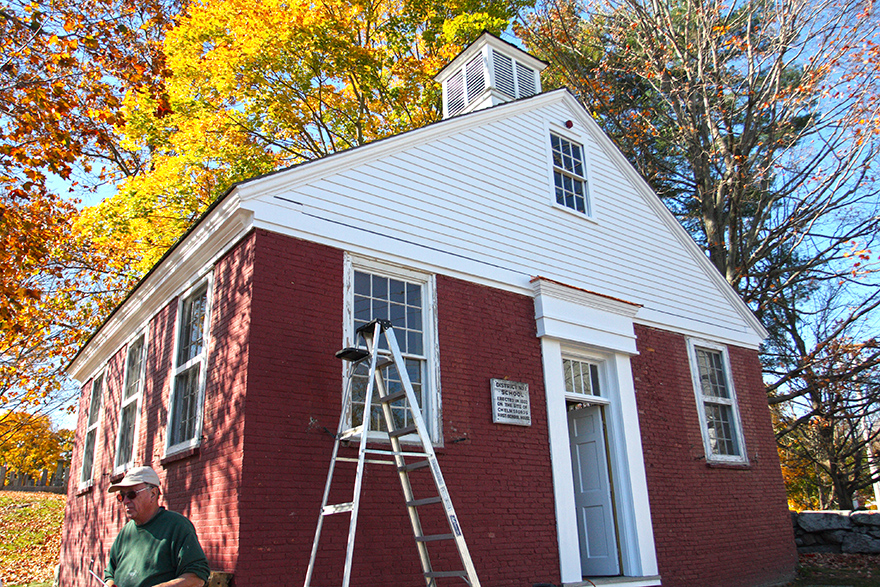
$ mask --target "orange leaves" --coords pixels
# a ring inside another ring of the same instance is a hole
[[[36,582],[51,582],[59,557],[65,496],[56,494],[29,492],[11,492],[5,491],[0,494],[0,565],[0,577],[8,585],[25,585]]]

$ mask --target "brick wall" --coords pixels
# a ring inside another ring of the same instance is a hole
[[[343,365],[333,356],[342,344],[344,255],[336,249],[259,230],[251,233],[215,267],[204,435],[197,453],[162,463],[177,304],[174,299],[149,321],[147,374],[136,461],[154,465],[166,485],[165,504],[193,519],[213,568],[234,573],[236,587],[303,582],[340,409]],[[482,584],[501,587],[560,582],[540,341],[536,338],[533,299],[439,275],[437,279],[443,446],[436,450]],[[729,347],[750,464],[747,468],[708,467],[705,462],[684,336],[637,326],[639,353],[633,363],[658,559],[665,587],[731,587],[772,583],[794,568],[795,552],[757,357],[753,351]],[[80,493],[72,482],[66,512],[62,558],[62,585],[90,585],[85,569],[93,557],[102,569],[109,547],[125,516],[107,494],[115,442],[125,351],[123,347],[107,363],[104,406],[95,458],[96,486]],[[352,585],[406,584],[419,582],[419,565],[397,478],[392,467],[367,468]],[[489,381],[494,377],[529,383],[533,426],[492,425]],[[315,584],[335,584],[340,578],[349,516],[327,518],[318,567],[333,579]],[[71,476],[78,481],[90,384],[84,385]],[[349,501],[353,470],[340,465],[331,502]],[[431,548],[437,569],[459,568],[451,549]],[[417,498],[435,494],[427,476],[412,475]],[[443,526],[426,511],[423,521],[428,533]]]
[[[664,587],[730,587],[775,584],[793,574],[796,556],[782,478],[757,356],[754,351],[728,346],[729,355],[749,460],[748,467],[712,467],[706,463],[684,336],[637,325],[639,355],[632,359],[657,556]]]
[[[342,363],[333,355],[341,348],[343,309],[343,254],[339,250],[259,230],[256,235],[252,329],[245,415],[244,457],[240,490],[241,518],[241,550],[235,578],[236,587],[263,585],[295,585],[303,582],[334,438],[325,429],[336,431],[340,409]]]
[[[236,587],[264,584],[300,584],[304,579],[332,446],[340,410],[343,365],[333,356],[342,344],[343,296],[343,254],[338,250],[258,231],[251,345],[241,497],[241,557],[236,572]],[[540,347],[536,337],[533,300],[448,278],[438,277],[439,329],[444,446],[438,449],[440,463],[482,583],[495,586],[522,585],[559,578]],[[397,476],[391,467],[369,466],[366,474],[355,551],[353,585],[414,584],[421,580],[418,559]],[[527,428],[491,424],[489,380],[494,377],[530,383],[533,427]],[[326,517],[314,584],[340,583],[349,516]],[[332,502],[349,501],[354,467],[338,464]],[[460,569],[453,550],[436,545],[430,548],[436,569]],[[434,496],[427,473],[412,473],[416,497]],[[421,512],[426,533],[442,529],[442,509]],[[349,456],[356,454],[353,446],[342,451]]]
[[[246,239],[215,266],[210,329],[208,379],[205,392],[204,432],[199,449],[185,458],[168,459],[163,463],[168,402],[172,381],[172,359],[177,299],[172,300],[149,320],[148,331],[146,373],[134,463],[150,465],[158,472],[163,488],[162,505],[191,517],[213,570],[227,570],[235,567],[238,550],[238,479],[241,469],[242,420],[237,417],[241,407],[245,383],[253,236]],[[77,488],[81,468],[91,380],[84,385],[80,400],[75,447],[64,522],[61,558],[61,584],[65,587],[86,587],[94,584],[87,570],[93,558],[95,571],[102,575],[110,546],[118,531],[126,521],[122,509],[108,492],[113,467],[126,348],[122,348],[108,361],[105,372],[105,386],[98,439],[96,444],[93,487],[83,490]]]

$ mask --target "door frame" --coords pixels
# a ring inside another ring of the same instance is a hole
[[[574,489],[568,429],[567,406],[569,399],[580,401],[584,396],[568,397],[565,391],[562,363],[563,356],[582,357],[602,361],[602,374],[605,391],[603,398],[589,397],[594,401],[607,402],[604,411],[610,474],[613,481],[611,494],[615,504],[621,575],[628,577],[655,577],[658,573],[637,410],[629,353],[600,349],[578,344],[543,336],[541,338],[552,471],[555,502],[561,579],[563,583],[579,584],[582,579],[578,531],[575,516]]]

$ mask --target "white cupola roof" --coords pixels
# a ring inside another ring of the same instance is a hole
[[[528,97],[541,92],[540,73],[547,64],[513,45],[485,31],[481,36],[464,50],[435,76],[434,80],[442,85],[444,119],[489,107],[520,98]]]

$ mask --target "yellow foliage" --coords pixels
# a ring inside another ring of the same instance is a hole
[[[72,433],[68,430],[55,431],[48,416],[38,416],[22,412],[4,412],[0,417],[0,465],[6,465],[8,470],[35,476],[43,469],[53,470],[59,461],[69,452],[72,441]]]
[[[431,77],[468,42],[485,30],[504,31],[519,5],[501,5],[485,0],[447,1],[328,0],[318,3],[302,0],[200,0],[192,3],[164,39],[164,56],[168,74],[159,92],[155,86],[127,95],[124,105],[123,147],[149,152],[149,168],[126,179],[113,197],[81,215],[78,226],[111,256],[118,255],[118,265],[143,275],[216,198],[235,182],[428,124],[440,117],[439,92]]]

